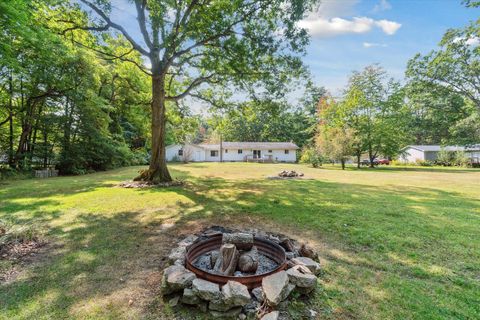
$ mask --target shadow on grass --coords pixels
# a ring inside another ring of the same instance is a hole
[[[319,302],[319,309],[327,307],[332,298],[339,304],[351,304],[342,315],[362,318],[374,309],[364,278],[349,275],[351,282],[342,282],[336,268],[354,272],[380,272],[406,281],[397,287],[385,287],[386,297],[399,297],[409,289],[401,286],[413,279],[438,288],[437,292],[422,291],[426,296],[420,306],[415,306],[415,297],[411,296],[400,305],[401,311],[433,308],[440,302],[445,305],[440,311],[447,315],[473,315],[474,307],[466,308],[457,314],[466,300],[473,307],[474,297],[458,297],[453,293],[459,286],[470,287],[471,292],[480,287],[475,277],[480,269],[480,242],[477,237],[480,224],[479,200],[466,197],[462,194],[427,188],[393,188],[354,184],[345,184],[312,180],[276,180],[232,181],[219,178],[203,179],[186,176],[190,182],[187,187],[134,189],[140,203],[143,194],[161,194],[173,192],[192,200],[188,203],[178,202],[172,214],[146,217],[144,212],[122,212],[114,215],[80,214],[70,223],[56,227],[54,221],[65,212],[54,210],[45,214],[39,207],[43,205],[55,205],[55,200],[39,199],[22,205],[13,200],[22,198],[22,193],[11,199],[1,193],[5,206],[0,210],[20,224],[28,221],[28,215],[15,215],[19,212],[30,212],[30,218],[52,226],[48,235],[62,242],[62,249],[18,279],[0,287],[0,304],[5,315],[12,318],[52,317],[57,318],[87,317],[136,318],[148,311],[160,318],[164,315],[161,302],[152,312],[150,302],[130,309],[127,303],[132,296],[145,295],[156,290],[145,287],[144,283],[151,273],[158,272],[163,263],[162,259],[182,233],[192,232],[204,224],[233,223],[248,217],[252,217],[260,229],[262,221],[268,221],[297,235],[298,239],[311,239],[326,244],[326,252],[321,252],[322,258],[332,261],[334,266],[326,276],[335,285],[325,288]],[[40,198],[65,194],[92,192],[95,188],[107,186],[102,179],[96,179],[89,184],[88,180],[73,183],[70,189],[61,190],[54,183],[36,186],[43,188],[38,196],[27,194],[27,198]],[[389,305],[388,298],[375,302]],[[345,296],[359,302],[347,302]]]

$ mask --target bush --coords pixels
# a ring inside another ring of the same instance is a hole
[[[454,152],[453,162],[455,166],[465,167],[469,165],[469,159],[467,155],[464,151],[459,151],[461,150]]]
[[[439,152],[438,152],[436,161],[434,162],[438,165],[447,166],[451,166],[453,163],[454,158],[454,154],[451,152],[446,150],[442,147]]]
[[[323,162],[323,159],[320,153],[314,148],[307,148],[302,151],[302,154],[300,158],[300,162],[302,163],[306,163],[310,164],[315,168],[322,166]]]

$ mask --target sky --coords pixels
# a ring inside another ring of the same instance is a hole
[[[438,44],[447,29],[461,27],[478,18],[480,10],[465,7],[460,0],[324,0],[317,11],[302,22],[302,26],[308,29],[311,36],[311,43],[308,48],[304,63],[309,66],[316,84],[324,86],[334,94],[338,94],[347,83],[349,75],[355,70],[360,70],[371,63],[380,63],[392,77],[402,81],[408,60],[418,53],[425,54],[434,49],[438,48]]]
[[[436,48],[443,35],[448,29],[461,27],[479,18],[480,9],[467,8],[458,0],[323,0],[316,10],[299,23],[310,32],[311,40],[303,60],[310,70],[315,83],[328,89],[334,96],[339,95],[346,84],[351,73],[377,62],[395,79],[402,81],[408,60],[418,53],[425,54]],[[140,40],[141,36],[137,25],[135,9],[125,0],[113,0],[112,21],[123,23],[135,38]]]

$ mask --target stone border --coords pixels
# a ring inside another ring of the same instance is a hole
[[[178,246],[171,250],[168,259],[170,266],[164,269],[161,286],[162,294],[168,299],[170,306],[175,307],[180,303],[191,306],[195,306],[213,318],[232,319],[251,319],[272,320],[289,319],[286,311],[289,298],[294,291],[298,295],[308,297],[317,287],[317,277],[321,271],[317,253],[309,246],[280,234],[269,233],[253,229],[237,230],[224,228],[219,226],[212,226],[195,235],[190,235],[178,242]],[[235,281],[230,281],[222,287],[217,284],[196,277],[194,273],[185,268],[185,256],[188,249],[192,244],[218,234],[237,232],[249,233],[257,237],[262,237],[278,244],[285,249],[287,258],[287,269],[263,278],[261,286],[249,291],[245,285]],[[308,310],[311,318],[315,317],[316,311]]]

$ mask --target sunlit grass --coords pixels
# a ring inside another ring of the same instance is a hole
[[[42,259],[22,271],[17,278],[0,286],[1,316],[6,319],[77,318],[149,318],[171,319],[171,311],[160,302],[157,295],[161,259],[178,237],[210,224],[243,225],[279,231],[309,242],[319,250],[324,270],[321,280],[322,287],[309,302],[309,308],[317,309],[323,319],[476,319],[480,313],[480,245],[480,170],[430,168],[381,168],[343,171],[331,166],[319,169],[294,164],[196,163],[186,165],[176,164],[171,166],[174,176],[186,180],[186,186],[163,189],[127,189],[115,187],[119,182],[133,177],[140,168],[128,168],[78,177],[62,177],[43,180],[22,180],[0,186],[0,218],[11,223],[33,223],[45,229],[50,243]],[[305,178],[297,180],[267,180],[284,168],[305,172]]]

